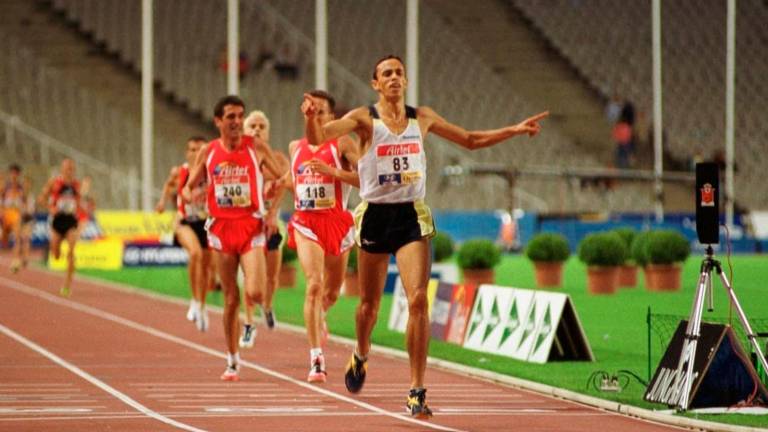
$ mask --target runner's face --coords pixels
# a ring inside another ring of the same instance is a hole
[[[225,105],[223,111],[222,117],[216,117],[214,118],[216,126],[219,130],[221,138],[232,140],[238,140],[242,134],[244,115],[244,107],[237,105]]]
[[[321,98],[316,98],[316,105],[317,109],[316,116],[318,119],[321,126],[329,122],[335,118],[333,111],[331,110],[329,102],[325,99]]]
[[[405,69],[403,64],[397,59],[389,59],[380,63],[377,67],[377,79],[372,82],[374,89],[382,95],[390,97],[399,97],[403,96],[407,83],[405,76]]]
[[[270,132],[266,119],[259,115],[256,115],[250,120],[245,125],[245,134],[251,136],[258,138],[266,142],[269,142]]]
[[[69,178],[73,177],[75,173],[75,165],[73,160],[69,159],[65,159],[61,164],[61,172],[62,176]]]
[[[186,160],[191,166],[194,162],[200,149],[204,144],[202,141],[188,141],[187,145],[186,156]]]

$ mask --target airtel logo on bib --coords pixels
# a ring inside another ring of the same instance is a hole
[[[223,163],[214,167],[213,174],[216,176],[227,176],[225,177],[234,176],[248,176],[248,167],[244,166],[239,166],[228,163]]]

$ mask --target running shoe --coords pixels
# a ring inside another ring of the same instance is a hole
[[[71,289],[68,287],[62,287],[59,292],[59,294],[63,297],[69,297],[71,294]]]
[[[10,271],[14,274],[18,273],[21,267],[21,262],[17,260],[14,260],[10,266]]]
[[[345,376],[345,384],[348,391],[352,393],[358,393],[362,388],[365,380],[367,368],[367,359],[363,360],[359,359],[356,353],[353,353],[347,365]]]
[[[188,310],[186,314],[186,319],[191,322],[197,321],[196,320],[197,316],[196,315],[197,309],[195,305],[194,301],[191,301]]]
[[[229,365],[224,372],[219,378],[223,381],[229,381],[234,382],[239,381],[239,368],[235,365]]]
[[[406,404],[406,410],[412,417],[423,420],[430,419],[433,415],[431,410],[426,403],[426,389],[411,389]]]
[[[308,382],[313,383],[325,383],[327,378],[327,374],[325,368],[325,364],[323,355],[317,355],[312,361],[312,365],[308,377]]]
[[[242,348],[249,348],[253,347],[256,334],[256,327],[248,324],[245,324],[243,330],[242,335],[239,341],[239,346]]]
[[[196,326],[199,331],[204,332],[208,330],[209,324],[209,319],[207,311],[205,308],[200,308],[196,312],[196,318],[195,322]]]
[[[276,325],[276,321],[275,319],[273,310],[268,310],[270,311],[265,310],[262,306],[262,314],[265,324],[270,330],[274,329]]]

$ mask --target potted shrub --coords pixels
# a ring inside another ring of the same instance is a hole
[[[450,236],[443,232],[438,232],[431,241],[433,253],[434,262],[442,262],[447,260],[453,255],[455,248],[454,242]]]
[[[295,286],[296,278],[296,269],[295,262],[297,259],[297,251],[285,245],[282,248],[282,263],[279,275],[279,287],[284,288],[291,288]]]
[[[588,279],[588,292],[595,294],[610,294],[615,292],[618,284],[618,267],[624,263],[627,253],[627,248],[624,242],[616,232],[601,232],[586,235],[579,245],[578,253],[579,259],[587,265]]]
[[[494,273],[493,268],[501,261],[501,251],[491,240],[485,239],[470,239],[463,243],[458,251],[458,264],[462,271],[465,283],[477,285],[494,283]]]
[[[635,235],[630,246],[630,254],[633,260],[638,267],[643,269],[646,289],[652,290],[653,282],[651,276],[648,272],[648,264],[647,243],[654,231],[644,231]]]
[[[681,263],[686,260],[690,253],[690,245],[685,236],[674,230],[661,230],[653,233],[649,238],[647,244],[647,252],[649,264],[648,271],[651,275],[653,282],[653,290],[660,291],[676,291],[681,289]]]
[[[566,238],[562,234],[556,233],[538,233],[529,242],[526,248],[526,255],[534,264],[536,285],[541,288],[550,287],[558,287],[562,286],[562,271],[563,263],[567,260],[570,255],[570,249]]]
[[[626,259],[619,269],[618,283],[619,287],[635,287],[637,284],[637,267],[631,253],[627,254]],[[628,252],[631,252],[631,246],[636,235],[635,230],[629,227],[622,227],[614,230],[624,241]]]
[[[346,272],[341,290],[341,294],[347,296],[359,296],[359,288],[358,279],[357,262],[358,264],[357,255],[358,255],[357,246],[355,245],[350,250],[347,262]]]

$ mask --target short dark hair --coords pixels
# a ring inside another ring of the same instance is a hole
[[[328,102],[331,112],[335,112],[336,102],[334,98],[331,94],[323,90],[318,89],[308,92],[311,96],[324,99]]]
[[[188,143],[191,142],[196,142],[200,141],[207,142],[208,140],[203,137],[199,135],[193,135],[188,138],[186,142]]]
[[[242,99],[235,95],[228,95],[223,97],[218,101],[214,107],[214,116],[220,118],[224,115],[224,107],[227,105],[232,105],[239,106],[245,109],[245,105]]]
[[[8,170],[12,172],[13,171],[20,173],[22,172],[22,169],[20,165],[16,163],[13,163],[9,165]]]
[[[373,75],[372,73],[373,80],[377,80],[377,71],[378,65],[385,61],[392,59],[398,60],[400,63],[404,65],[404,64],[403,60],[399,57],[395,55],[391,54],[381,58],[376,62],[373,71]]]

